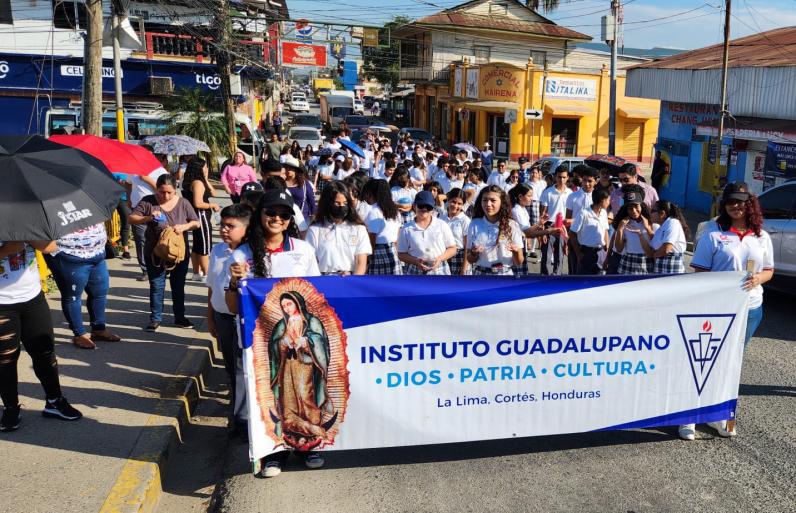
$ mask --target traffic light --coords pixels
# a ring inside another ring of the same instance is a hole
[[[337,73],[341,78],[344,72],[344,61],[340,60],[339,59],[337,66]]]

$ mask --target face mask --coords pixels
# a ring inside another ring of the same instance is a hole
[[[330,215],[335,219],[341,219],[345,218],[348,214],[349,210],[348,206],[332,206],[330,210]]]

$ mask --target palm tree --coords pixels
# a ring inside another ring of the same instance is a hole
[[[186,135],[206,143],[211,151],[208,165],[212,169],[218,161],[229,152],[230,136],[227,129],[227,124],[223,115],[221,101],[211,92],[195,88],[182,87],[176,90],[174,95],[167,104],[168,112],[167,118],[169,123],[166,132],[170,134],[177,134]]]
[[[546,14],[558,8],[561,0],[526,0],[526,6],[534,10],[535,11],[539,11],[540,7]]]

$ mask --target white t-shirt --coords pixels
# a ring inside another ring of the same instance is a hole
[[[446,215],[441,216],[440,219],[448,224],[453,234],[458,249],[464,249],[464,239],[466,236],[470,223],[470,219],[464,212],[460,212],[456,217],[450,218]]]
[[[145,196],[154,194],[155,190],[144,181],[141,176],[130,174],[128,174],[127,181],[132,185],[130,197],[132,208],[135,208],[142,198]],[[167,170],[161,167],[151,172],[148,177],[156,181],[161,175],[168,174]]]
[[[509,220],[510,234],[510,239],[502,238],[498,245],[499,224],[491,223],[485,218],[473,218],[470,223],[467,233],[467,245],[468,249],[476,245],[482,246],[485,250],[480,253],[476,266],[489,268],[497,264],[510,267],[513,263],[512,253],[507,246],[511,243],[519,247],[522,245],[522,234],[519,225],[513,219]]]
[[[487,180],[487,185],[496,185],[503,188],[510,173],[508,170],[501,173],[497,170],[491,172]]]
[[[41,286],[37,260],[34,248],[25,243],[23,251],[0,258],[0,305],[9,305],[26,302],[35,298],[41,291]],[[0,248],[6,243],[0,242]]]
[[[306,235],[306,241],[314,248],[320,271],[324,273],[330,273],[346,271],[352,273],[355,269],[355,255],[371,255],[372,251],[366,226],[353,224],[347,221],[341,223],[317,223],[310,226]]]
[[[588,209],[592,204],[592,193],[587,193],[580,188],[578,191],[574,192],[567,197],[566,209],[571,211],[573,222],[584,209]]]
[[[538,180],[530,182],[529,184],[532,188],[533,192],[533,201],[539,202],[542,194],[547,187],[547,182],[543,179]]]
[[[62,252],[69,255],[84,259],[90,259],[101,255],[105,255],[105,247],[108,239],[104,222],[73,232],[62,237],[56,241],[57,249],[53,254],[54,255]]]
[[[768,233],[762,230],[759,237],[752,233],[744,236],[742,240],[736,233],[722,230],[718,227],[704,232],[698,243],[691,261],[691,267],[712,271],[745,271],[748,259],[755,262],[754,272],[774,269],[773,246]],[[749,303],[749,308],[756,308],[762,304],[763,298],[763,289],[760,285],[750,292]]]
[[[343,180],[352,174],[357,171],[353,165],[352,166],[348,171],[345,171],[342,167],[338,169],[336,174],[334,179],[342,181]]]
[[[521,205],[517,204],[512,209],[512,215],[513,219],[517,222],[521,230],[524,232],[530,228],[530,216],[527,209]]]
[[[294,215],[294,220],[300,232],[305,232],[308,228],[308,224],[302,212],[300,207],[294,203],[293,207]]]
[[[402,206],[409,205],[411,206],[418,191],[412,187],[402,188],[396,186],[391,188],[391,194],[394,202]]]
[[[368,233],[376,234],[375,244],[391,244],[396,242],[401,224],[399,218],[386,220],[381,209],[377,204],[373,204],[365,221]]]
[[[365,220],[371,209],[371,206],[366,202],[360,199],[358,201],[355,209],[361,220]]]
[[[558,191],[554,185],[545,189],[542,193],[540,199],[541,205],[546,206],[550,221],[555,222],[558,213],[560,213],[565,219],[567,199],[573,192],[566,186],[563,191]]]
[[[622,254],[645,254],[644,250],[639,238],[646,236],[643,222],[634,220],[630,220],[627,224],[624,230],[625,243]],[[640,230],[642,233],[634,233],[629,230]]]
[[[650,241],[650,245],[653,249],[657,250],[666,243],[672,244],[674,254],[683,254],[686,250],[686,239],[684,231],[679,220],[672,218],[667,218],[661,226],[655,231],[654,235]]]
[[[210,253],[206,284],[211,289],[210,302],[214,310],[220,313],[231,314],[226,304],[225,297],[225,290],[228,286],[230,278],[229,271],[229,261],[232,255],[233,251],[228,244],[222,242],[214,245]]]
[[[609,231],[609,226],[606,209],[602,209],[599,215],[595,214],[594,210],[590,207],[582,210],[574,220],[571,229],[576,234],[579,244],[595,248],[603,246],[605,242],[605,233]]]
[[[328,165],[319,165],[317,168],[319,175],[328,178],[332,178],[334,174],[335,168],[334,164],[330,164]]]
[[[425,169],[418,167],[412,167],[409,171],[411,179],[415,182],[419,182],[424,183],[428,181],[427,175],[427,171]]]
[[[300,277],[319,276],[320,272],[313,247],[303,240],[286,237],[281,252],[275,252],[271,254],[271,272],[269,277],[275,278],[290,277]],[[248,262],[251,270],[249,275],[253,277],[253,257],[251,249],[247,243],[234,250],[225,272],[229,273],[229,266],[236,262]]]
[[[446,251],[448,247],[455,246],[456,242],[450,227],[445,222],[433,217],[430,223],[425,229],[419,227],[414,220],[407,223],[400,230],[397,243],[397,248],[399,253],[407,253],[414,257],[429,260],[439,257]]]

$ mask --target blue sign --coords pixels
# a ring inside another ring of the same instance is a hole
[[[789,178],[796,177],[796,144],[790,144],[778,143],[769,141],[767,147],[765,165],[765,175],[768,176]]]

